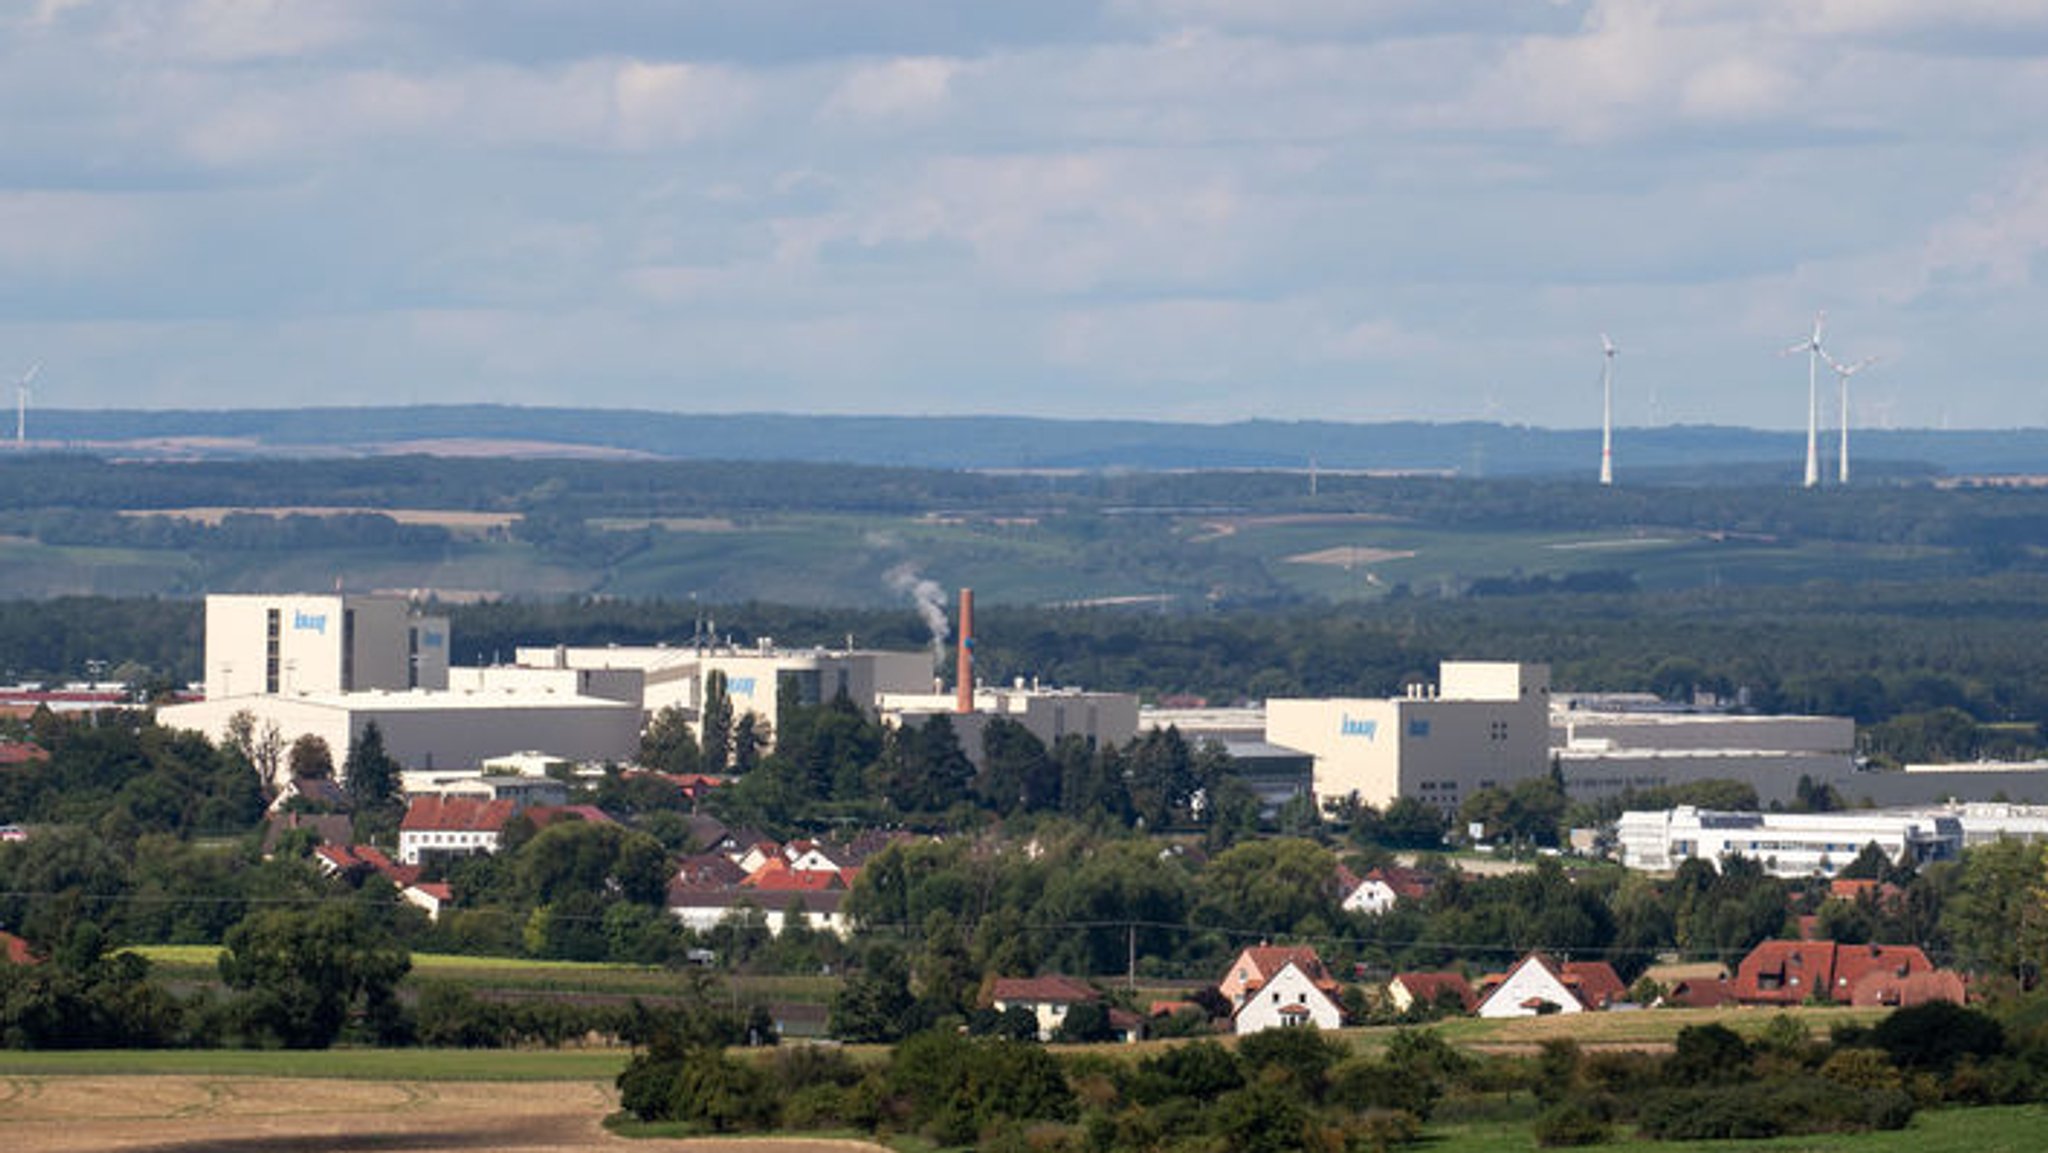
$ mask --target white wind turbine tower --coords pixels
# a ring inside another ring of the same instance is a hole
[[[26,411],[31,384],[40,371],[40,362],[32,365],[17,381],[17,425],[15,442],[18,448],[25,446],[25,431]]]
[[[1790,355],[1804,351],[1809,355],[1809,405],[1804,486],[1810,488],[1819,484],[1817,372],[1820,360],[1825,354],[1822,347],[1822,334],[1825,318],[1825,310],[1817,312],[1811,336],[1786,348],[1781,355]]]
[[[1606,333],[1601,333],[1601,339],[1604,353],[1603,372],[1603,429],[1600,482],[1605,487],[1613,484],[1612,464],[1612,374],[1614,359],[1618,350]]]
[[[1840,438],[1838,482],[1846,486],[1850,477],[1849,462],[1850,409],[1849,400],[1849,380],[1856,373],[1879,362],[1879,357],[1868,357],[1845,365],[1823,351],[1822,355],[1838,378],[1840,389]]]

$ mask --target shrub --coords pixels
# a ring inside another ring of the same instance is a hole
[[[1944,1001],[1899,1009],[1874,1026],[1870,1039],[1903,1069],[1948,1072],[1964,1057],[1990,1058],[2002,1052],[2005,1042],[2003,1026],[1986,1014]]]
[[[1659,1140],[1706,1140],[1759,1139],[1786,1135],[1902,1128],[1911,1118],[1915,1106],[1910,1094],[1898,1089],[1873,1089],[1850,1093],[1837,1084],[1813,1076],[1787,1080],[1659,1091],[1645,1098],[1637,1120],[1645,1135]]]
[[[1538,1116],[1534,1128],[1534,1134],[1538,1145],[1542,1147],[1572,1147],[1604,1143],[1609,1138],[1610,1125],[1591,1110],[1577,1102],[1567,1101],[1551,1107]]]

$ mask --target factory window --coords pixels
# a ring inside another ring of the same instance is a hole
[[[1408,730],[1410,737],[1426,738],[1430,735],[1431,721],[1426,718],[1415,718],[1410,720]]]
[[[408,628],[407,643],[408,654],[407,659],[407,689],[417,688],[419,680],[418,664],[419,660],[419,638],[417,628]]]
[[[1494,721],[1489,724],[1489,739],[1496,741],[1504,741],[1508,739],[1509,727],[1507,721]]]
[[[353,691],[355,678],[355,630],[356,626],[355,609],[345,607],[342,617],[342,687],[343,692]]]
[[[274,694],[279,692],[281,635],[281,610],[273,608],[266,611],[266,668],[265,693]]]

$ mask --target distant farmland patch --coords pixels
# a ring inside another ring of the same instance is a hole
[[[197,506],[181,508],[121,510],[124,517],[179,519],[218,527],[228,516],[238,514],[264,516],[280,519],[291,515],[324,518],[364,514],[385,516],[400,524],[442,527],[457,535],[480,536],[505,530],[520,520],[520,514],[513,512],[325,506]]]
[[[1349,568],[1413,558],[1418,554],[1413,550],[1399,550],[1354,546],[1342,546],[1293,555],[1283,558],[1286,563],[1334,566]]]
[[[728,517],[597,517],[590,521],[592,526],[603,531],[629,531],[650,528],[679,533],[717,533],[737,531],[738,526]]]

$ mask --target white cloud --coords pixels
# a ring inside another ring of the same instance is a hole
[[[1933,226],[1924,248],[1924,269],[1929,282],[1961,280],[1981,289],[2009,291],[2035,287],[2035,265],[2048,250],[2048,155],[2036,155],[1998,189],[1975,197],[1965,211]]]
[[[1780,409],[1787,380],[1773,351],[1825,304],[1857,351],[1894,351],[1901,425],[1935,402],[1906,375],[1913,348],[1963,332],[1985,362],[1940,393],[1951,415],[2007,412],[2048,294],[2035,269],[2048,232],[2048,7],[1988,0],[1568,0],[1124,0],[1033,6],[959,6],[942,28],[884,2],[825,7],[791,30],[797,0],[759,0],[716,22],[699,6],[463,0],[40,0],[0,23],[0,303],[21,342],[94,367],[65,374],[69,396],[217,403],[407,386],[464,398],[541,391],[578,372],[578,393],[600,403],[769,408],[1047,409],[1076,414],[1477,414],[1493,392],[1504,414],[1572,424],[1589,345],[1604,327],[1624,337],[1634,382],[1658,387],[1665,416],[1750,421]]]
[[[933,57],[908,57],[857,66],[838,85],[827,100],[823,114],[829,119],[889,122],[928,117],[944,106],[953,80],[963,67],[957,60]]]

